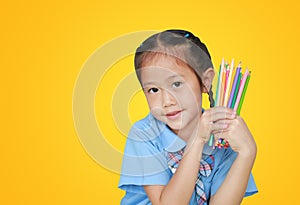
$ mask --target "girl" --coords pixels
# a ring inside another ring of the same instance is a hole
[[[182,30],[168,30],[152,36],[145,40],[136,51],[135,58],[135,67],[137,76],[145,94],[150,110],[149,115],[134,124],[127,138],[119,187],[127,192],[120,204],[129,205],[146,204],[163,205],[179,205],[214,204],[231,205],[240,204],[244,196],[253,195],[257,190],[251,172],[256,156],[256,144],[244,120],[231,109],[224,107],[214,107],[212,88],[212,81],[215,74],[208,50],[202,42],[190,32]],[[216,140],[221,137],[226,139],[230,143],[230,147],[226,149],[213,149],[206,144],[211,134],[215,136]],[[207,93],[209,97],[211,108],[204,111],[202,107],[202,93]]]

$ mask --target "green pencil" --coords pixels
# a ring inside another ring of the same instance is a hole
[[[238,92],[241,80],[242,74],[243,73],[240,73],[238,78],[237,83],[234,94],[233,100],[231,106],[232,110],[234,108]]]
[[[211,133],[210,138],[208,142],[208,145],[211,146],[213,146],[214,140],[214,135],[212,134]]]
[[[250,73],[249,71],[249,75],[247,77],[244,88],[242,94],[238,107],[237,112],[238,115],[240,115],[241,108],[244,100],[245,95],[248,85],[250,78],[251,71]]]
[[[220,83],[220,79],[221,67],[223,65],[220,65],[219,73],[218,78],[218,82],[216,92],[216,96],[215,100],[216,98],[215,105],[216,107],[218,104],[218,100],[219,96],[218,98],[219,94],[219,89],[220,85],[219,87]]]

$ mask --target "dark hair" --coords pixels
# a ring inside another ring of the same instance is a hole
[[[201,80],[203,72],[209,68],[213,68],[213,66],[209,52],[205,44],[201,42],[199,38],[193,35],[191,32],[183,30],[167,30],[162,32],[155,34],[151,36],[147,39],[136,49],[134,61],[135,69],[138,78],[141,82],[139,69],[143,67],[143,62],[144,64],[146,60],[150,60],[157,55],[162,55],[174,57],[177,63],[183,63],[189,67],[195,72],[197,76],[201,86],[203,86],[202,80]],[[212,86],[211,85],[208,95],[209,95],[210,107],[214,107],[214,101],[213,97]]]

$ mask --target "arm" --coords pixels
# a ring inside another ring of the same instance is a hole
[[[226,131],[222,133],[222,137],[226,137],[230,144],[233,150],[237,152],[238,154],[224,181],[216,193],[216,194],[211,197],[210,204],[213,205],[219,204],[226,205],[233,205],[241,203],[245,193],[250,175],[255,159],[257,150],[255,142],[251,134],[242,118],[238,117],[236,119],[229,123],[229,127]]]
[[[195,184],[197,178],[204,142],[199,140],[195,140],[195,142],[191,144],[188,144],[187,150],[184,154],[179,166],[177,170],[169,182],[168,185],[164,186],[153,185],[149,186],[144,186],[144,189],[153,205],[157,205],[170,204],[174,205],[178,204],[179,205],[188,204],[192,194],[194,190]]]
[[[219,189],[216,194],[211,197],[210,204],[213,205],[219,204],[226,205],[232,205],[239,204],[241,203],[245,193],[247,186],[251,170],[255,159],[255,155],[251,156],[246,156],[248,155],[243,156],[242,154],[238,154],[238,155],[229,172],[224,181]]]
[[[143,186],[146,193],[153,205],[162,205],[166,204],[179,205],[188,204],[193,193],[195,188],[195,183],[197,179],[199,170],[200,162],[202,155],[203,147],[210,135],[211,130],[219,130],[224,129],[224,124],[217,124],[213,125],[210,123],[217,120],[224,119],[233,118],[233,110],[222,107],[213,108],[204,112],[199,121],[192,136],[188,141],[186,149],[182,159],[176,172],[166,186],[161,186],[155,185]]]

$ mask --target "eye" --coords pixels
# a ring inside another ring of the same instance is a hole
[[[157,93],[158,92],[158,88],[150,88],[148,91],[148,93]]]
[[[174,82],[172,85],[172,87],[177,88],[181,86],[183,84],[180,82]]]

